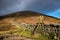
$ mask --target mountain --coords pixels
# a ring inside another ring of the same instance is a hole
[[[35,39],[36,40],[60,40],[60,19],[50,16],[40,13],[31,11],[22,11],[20,12],[16,12],[8,15],[2,16],[0,16],[0,40],[4,40],[2,39],[6,40],[5,39],[9,40],[7,39],[12,40],[17,40],[15,39],[19,40],[19,39],[23,40],[23,39],[27,40],[31,39],[31,40]],[[1,36],[2,34],[3,36],[4,37]],[[12,36],[11,37],[11,35],[12,35]]]
[[[0,17],[0,23],[3,22],[7,22],[8,23],[14,19],[15,21],[20,22],[26,23],[29,24],[35,24],[39,22],[39,18],[40,16],[44,16],[44,20],[43,18],[45,24],[59,24],[60,26],[60,19],[50,16],[44,14],[31,11],[21,11],[23,12],[18,12],[7,15],[3,16]]]

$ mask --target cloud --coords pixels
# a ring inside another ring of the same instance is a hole
[[[27,10],[39,12],[47,14],[48,13],[58,11],[56,10],[60,9],[60,0],[0,0],[0,16],[8,14],[14,12]]]
[[[33,5],[33,6],[28,7],[27,10],[31,10],[40,12],[44,13],[56,11],[56,10],[60,9],[60,1],[58,0],[44,0],[46,1],[42,0],[40,0],[34,4]]]
[[[2,9],[0,11],[0,16],[12,13],[13,12],[22,11],[27,8],[30,3],[32,0],[16,0],[18,1],[14,3],[16,4],[13,4],[10,6],[3,9],[3,6]],[[8,2],[9,2],[9,1],[8,0]],[[7,4],[7,6],[8,6],[8,5]]]

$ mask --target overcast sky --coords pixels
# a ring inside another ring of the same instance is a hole
[[[55,17],[60,18],[60,0],[0,0],[0,16],[9,14],[15,12],[20,11],[24,11],[29,10],[30,11],[34,11],[47,14],[48,15],[54,16]]]

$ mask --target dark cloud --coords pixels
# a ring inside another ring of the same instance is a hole
[[[20,0],[0,0],[0,10],[4,9],[11,6],[16,5],[18,3],[20,3]]]
[[[32,0],[11,0],[11,2],[10,1],[6,1],[8,3],[8,5],[6,5],[6,7],[4,5],[0,7],[0,16],[9,14],[13,12],[22,11],[25,10],[29,5],[32,2]],[[1,2],[4,2],[5,0]],[[4,3],[1,3],[1,5]],[[9,5],[10,3],[11,5]],[[13,2],[14,1],[14,2]],[[6,3],[5,3],[6,4]],[[15,3],[15,4],[14,4]]]
[[[28,10],[35,11],[39,12],[46,13],[52,12],[60,9],[60,0],[0,0],[0,17],[2,15],[6,15],[6,14],[18,11]]]
[[[30,7],[29,6],[27,10],[32,10],[41,12],[45,13],[46,12],[50,12],[55,11],[59,9],[60,9],[60,1],[58,0],[44,0],[46,1],[42,0],[39,0],[36,4]]]

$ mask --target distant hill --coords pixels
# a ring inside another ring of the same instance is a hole
[[[50,16],[44,14],[31,11],[20,11],[22,12],[18,12],[7,15],[3,16],[0,16],[0,24],[2,22],[6,23],[7,22],[8,23],[14,19],[16,20],[14,21],[21,22],[29,24],[34,24],[39,22],[39,18],[40,16],[44,16],[44,23],[47,24],[60,24],[60,19]]]

